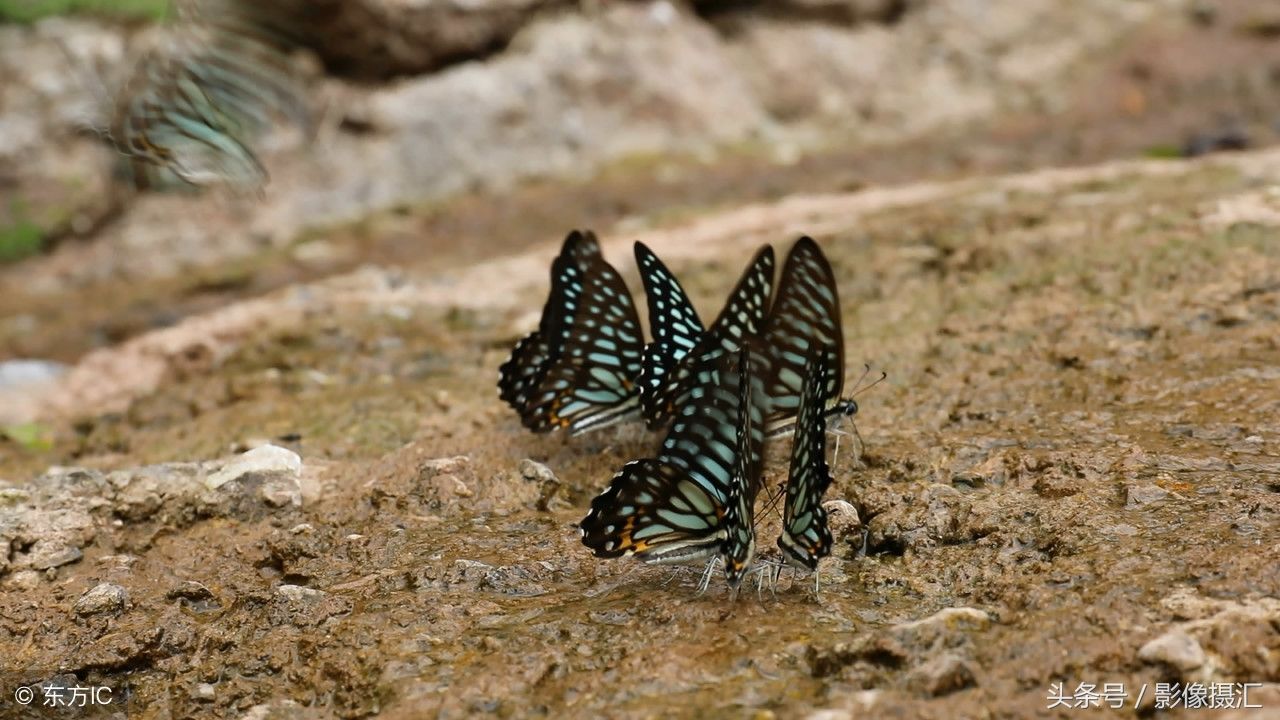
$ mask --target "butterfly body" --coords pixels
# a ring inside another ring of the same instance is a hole
[[[824,409],[821,415],[823,426],[829,430],[846,418],[856,415],[859,410],[859,406],[855,399],[840,399]],[[765,436],[767,440],[774,440],[791,436],[795,433],[797,421],[795,417],[775,419],[765,427]]]

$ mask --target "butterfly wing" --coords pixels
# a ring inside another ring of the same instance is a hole
[[[729,485],[725,521],[725,536],[721,553],[729,586],[736,590],[752,559],[755,548],[754,521],[754,506],[761,479],[763,435],[763,414],[757,401],[760,392],[749,347],[745,345],[738,351],[737,364],[738,420],[736,430],[736,457],[733,477]]]
[[[647,418],[652,417],[669,401],[665,393],[668,381],[681,359],[691,351],[705,332],[702,322],[679,281],[652,251],[640,241],[633,248],[646,295],[652,340],[644,349],[639,383],[643,415]]]
[[[574,435],[612,424],[631,414],[639,405],[636,383],[640,370],[643,336],[636,310],[624,281],[614,268],[600,256],[588,260],[578,307],[563,334],[565,341],[559,357],[553,360],[521,414],[525,426],[537,433],[566,428]]]
[[[720,552],[726,535],[724,520],[736,470],[740,401],[736,366],[728,354],[721,352],[699,358],[695,373],[702,381],[693,389],[694,400],[684,406],[666,436],[657,457],[628,463],[613,479],[609,487],[593,500],[589,513],[580,524],[583,543],[601,558],[633,555],[646,562],[661,563],[683,562],[706,558]]]
[[[710,334],[720,339],[722,345],[728,349],[735,349],[743,344],[743,338],[758,335],[765,319],[773,289],[775,258],[772,247],[767,245],[759,249],[733,289],[720,313],[709,329]]]
[[[766,422],[771,424],[793,418],[797,413],[805,377],[805,367],[810,356],[820,348],[832,348],[835,352],[822,355],[828,363],[820,392],[824,406],[839,397],[843,386],[844,348],[838,294],[831,266],[815,241],[803,236],[794,245],[787,258],[779,283],[778,292],[763,326],[763,339],[767,352],[768,366],[764,376],[764,391],[767,401]]]
[[[577,311],[583,289],[583,276],[595,257],[601,257],[597,239],[590,231],[583,233],[575,230],[568,234],[551,268],[551,288],[540,319],[539,328],[518,342],[509,358],[499,369],[499,389],[501,399],[521,414],[529,405],[534,393],[553,363],[559,358],[568,339],[571,322]]]
[[[826,424],[824,420],[825,392],[829,386],[833,352],[828,349],[812,353],[804,368],[805,378],[799,404],[791,455],[788,481],[785,492],[782,533],[777,542],[788,564],[815,570],[819,559],[831,553],[832,537],[827,526],[827,513],[821,505],[822,499],[832,480],[825,456]]]
[[[702,334],[691,349],[681,354],[674,343],[650,343],[641,375],[641,398],[647,426],[652,430],[666,425],[687,400],[696,380],[692,358],[704,357],[718,350],[734,352],[741,346],[744,337],[754,336],[759,332],[767,311],[774,273],[774,255],[771,247],[765,246],[759,250],[740,278],[721,312],[708,331]]]
[[[647,300],[651,334],[655,343],[670,343],[681,357],[693,348],[705,329],[696,311],[678,280],[652,251],[641,242],[635,242],[634,251]]]

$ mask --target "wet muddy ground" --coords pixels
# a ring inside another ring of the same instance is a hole
[[[808,579],[784,577],[776,589],[730,601],[720,579],[698,596],[697,573],[595,559],[579,543],[575,523],[623,462],[650,453],[660,438],[626,427],[571,440],[527,435],[496,397],[496,370],[513,341],[535,323],[559,232],[520,254],[441,270],[424,262],[405,270],[374,269],[265,296],[276,320],[221,324],[217,341],[168,344],[163,376],[120,407],[56,427],[49,452],[2,444],[9,545],[0,615],[5,714],[13,687],[45,682],[109,686],[131,717],[526,717],[972,717],[1179,716],[1155,708],[1156,682],[1259,683],[1242,718],[1280,713],[1280,198],[1268,187],[1280,173],[1280,154],[1269,152],[1198,163],[1148,163],[806,197],[673,220],[639,234],[604,228],[605,252],[637,289],[628,241],[640,236],[668,260],[708,317],[760,241],[784,248],[802,231],[816,235],[839,278],[851,384],[866,362],[889,378],[860,397],[861,454],[843,440],[829,497],[849,502],[816,594]],[[304,466],[282,487],[252,473],[207,490],[220,458],[268,442],[298,452]],[[1124,709],[1049,709],[1053,685],[1124,683]],[[765,472],[771,484],[785,480],[786,443],[774,449]],[[762,514],[762,546],[772,546],[776,510]],[[51,464],[85,467],[19,483]],[[57,530],[60,545],[40,542],[39,522]]]

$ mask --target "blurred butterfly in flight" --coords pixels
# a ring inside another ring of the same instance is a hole
[[[263,3],[246,0],[188,0],[179,4],[179,21],[170,30],[167,44],[143,57],[115,96],[107,135],[120,153],[129,159],[135,183],[144,188],[165,184],[171,177],[193,186],[223,184],[240,189],[258,189],[266,182],[266,173],[253,147],[279,117],[310,130],[311,116],[300,75],[289,53],[299,44],[288,28],[307,7],[296,0]]]

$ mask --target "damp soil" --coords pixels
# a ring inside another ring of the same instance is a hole
[[[109,468],[222,455],[266,439],[293,449],[324,475],[323,491],[299,508],[171,525],[156,519],[103,529],[80,562],[47,573],[33,589],[7,589],[0,603],[7,677],[26,683],[59,676],[112,687],[133,717],[239,717],[264,703],[281,717],[599,717],[793,717],[821,709],[911,717],[1066,717],[1076,710],[1047,710],[1051,683],[1124,683],[1130,689],[1199,675],[1138,658],[1139,648],[1186,617],[1186,599],[1243,606],[1280,595],[1280,249],[1274,225],[1213,220],[1222,199],[1266,196],[1256,172],[1209,162],[1172,174],[1115,173],[1073,181],[959,185],[942,199],[873,211],[820,235],[836,271],[845,324],[848,385],[867,363],[889,378],[859,396],[858,435],[843,437],[829,498],[850,502],[862,522],[842,521],[815,593],[812,578],[790,576],[732,601],[719,579],[699,595],[698,572],[595,559],[579,543],[575,523],[622,463],[652,452],[659,438],[628,426],[573,439],[529,435],[496,399],[495,372],[543,288],[526,287],[501,310],[422,305],[350,308],[247,339],[229,359],[173,376],[124,412],[79,419],[39,461]],[[1240,682],[1280,682],[1280,631],[1274,616],[1244,614],[1201,638],[1215,677]],[[671,262],[708,316],[750,254],[736,250]],[[125,608],[87,616],[71,609],[85,591],[106,580],[128,589]],[[785,443],[772,449],[765,476],[772,486],[785,480]],[[761,506],[761,547],[773,545],[777,511]],[[525,459],[544,464],[555,477],[529,471]]]

